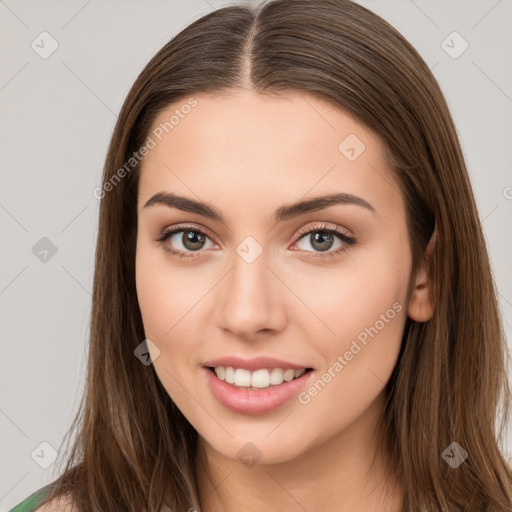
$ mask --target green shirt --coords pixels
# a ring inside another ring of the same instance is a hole
[[[28,497],[9,511],[10,512],[31,512],[35,511],[49,494],[51,490],[51,483],[33,493]]]

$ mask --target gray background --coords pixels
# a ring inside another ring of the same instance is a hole
[[[129,88],[148,60],[173,36],[192,21],[227,2],[197,1],[42,1],[0,0],[0,46],[3,55],[0,76],[2,176],[0,195],[0,218],[2,231],[0,293],[2,335],[0,425],[1,431],[0,512],[5,511],[56,477],[57,464],[40,467],[51,462],[51,449],[43,441],[58,450],[79,404],[84,382],[98,209],[99,204],[91,192],[100,184],[103,162],[117,114]],[[438,79],[450,106],[462,143],[485,232],[498,289],[507,336],[511,343],[512,281],[512,170],[512,71],[510,51],[512,47],[512,4],[511,0],[451,1],[404,0],[396,1],[368,0],[359,2],[387,19],[417,48]],[[39,52],[50,50],[50,40],[38,37],[45,30],[58,42],[58,49],[45,60],[30,46],[34,40]],[[465,43],[457,36],[445,39],[455,30],[470,44],[466,51],[454,59]],[[47,237],[58,251],[54,254],[38,253],[49,243],[41,238]],[[505,446],[507,458],[512,455],[511,429]]]

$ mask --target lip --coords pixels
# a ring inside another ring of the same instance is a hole
[[[250,359],[244,359],[237,356],[227,356],[225,357],[219,358],[204,362],[202,366],[210,367],[214,367],[218,366],[240,368],[252,371],[265,368],[268,369],[278,368],[287,369],[301,369],[312,368],[306,365],[301,365],[292,363],[266,356],[260,356]]]
[[[238,388],[218,378],[212,370],[206,367],[199,368],[205,376],[210,390],[215,397],[223,406],[232,411],[237,413],[251,415],[263,414],[274,410],[280,407],[298,395],[302,389],[306,386],[315,371],[310,371],[303,374],[299,377],[288,382],[284,381],[282,384],[260,389],[244,389]],[[215,366],[223,366],[220,363]]]

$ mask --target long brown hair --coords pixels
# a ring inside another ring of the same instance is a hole
[[[244,5],[221,8],[193,22],[159,50],[136,79],[121,109],[105,161],[96,254],[87,381],[83,399],[70,431],[77,434],[64,469],[48,499],[67,493],[79,510],[126,511],[157,511],[166,505],[173,510],[201,509],[194,467],[197,433],[164,390],[152,366],[142,365],[133,352],[145,338],[135,285],[136,212],[139,164],[125,164],[144,145],[156,115],[173,102],[189,100],[194,94],[230,92],[245,87],[262,94],[284,94],[290,90],[312,94],[346,111],[379,135],[405,198],[414,272],[423,260],[429,239],[435,231],[437,239],[427,265],[432,284],[433,318],[425,324],[407,320],[398,361],[386,388],[387,403],[381,425],[382,443],[392,462],[392,472],[404,486],[404,511],[510,511],[512,507],[512,471],[500,450],[511,398],[506,369],[508,353],[486,246],[464,159],[450,112],[435,78],[416,50],[390,25],[371,11],[349,0],[276,0],[253,6]],[[454,441],[468,453],[468,458],[455,470],[441,456]]]

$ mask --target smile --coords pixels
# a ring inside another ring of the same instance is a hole
[[[205,376],[209,390],[219,403],[231,411],[241,414],[254,415],[263,414],[278,409],[298,395],[306,386],[315,372],[309,368],[284,370],[280,368],[251,370],[231,367],[210,367],[202,366],[200,369]],[[253,379],[260,387],[252,385]],[[274,379],[275,384],[271,383],[270,378]],[[220,378],[217,373],[225,378]],[[229,383],[229,379],[235,382]]]
[[[240,388],[253,389],[262,389],[282,384],[284,381],[289,382],[299,377],[306,372],[311,370],[310,368],[296,369],[285,369],[279,368],[265,369],[259,369],[252,371],[242,368],[227,367],[221,366],[211,368],[219,379]]]

